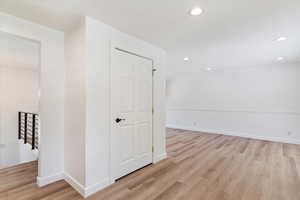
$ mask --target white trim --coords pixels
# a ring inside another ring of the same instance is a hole
[[[110,185],[110,180],[111,179],[107,178],[105,179],[100,182],[85,188],[85,196],[84,196],[85,198],[90,196],[103,189]]]
[[[112,98],[111,100],[112,92],[111,94],[112,88],[112,70],[111,72],[112,64],[112,56],[115,50],[122,51],[129,54],[130,55],[134,55],[152,61],[152,71],[154,68],[154,62],[155,62],[154,58],[144,56],[141,54],[137,54],[135,50],[119,42],[114,41],[110,40],[110,52],[109,57],[110,55],[109,62],[109,79],[110,77],[109,84],[110,92],[109,96],[110,100],[109,99],[110,104],[109,109],[110,117],[110,121],[109,125],[110,129],[110,144],[109,165],[110,163],[109,172],[109,183],[112,184],[115,182],[116,173],[116,151],[114,147],[115,142],[116,140],[113,127],[115,122],[112,118],[112,111],[113,113],[112,104]],[[152,127],[151,125],[152,133],[152,147],[154,147],[154,134],[155,126],[153,112],[152,113]],[[152,109],[154,109],[154,76],[152,76]],[[152,163],[155,163],[155,158],[153,150],[152,153]],[[157,158],[158,161],[161,158]]]
[[[189,112],[187,111],[196,112],[230,112],[247,113],[252,113],[269,114],[277,114],[294,115],[300,115],[300,113],[299,112],[287,111],[267,111],[249,110],[239,110],[215,109],[197,108],[168,108],[167,111],[168,112],[184,111]]]
[[[39,72],[38,73],[40,72],[39,69],[34,68],[30,67],[19,67],[13,66],[7,67],[9,66],[2,66],[1,64],[0,69],[6,69],[21,70],[19,69],[29,71]]]
[[[64,179],[64,177],[63,173],[57,173],[59,174],[55,174],[50,176],[44,177],[39,177],[38,175],[37,179],[37,183],[39,187],[42,187],[55,182],[59,181]]]
[[[84,186],[80,184],[77,180],[67,173],[64,173],[64,177],[65,181],[71,185],[81,196],[85,197],[85,193]]]
[[[216,134],[221,134],[225,135],[242,137],[247,138],[262,140],[266,140],[268,141],[285,143],[294,144],[300,144],[300,140],[296,139],[287,138],[279,137],[273,137],[261,135],[262,136],[254,135],[252,134],[239,132],[222,130],[206,129],[201,128],[197,127],[182,126],[178,125],[168,124],[165,126],[168,128],[172,128],[177,129],[194,131],[201,132]]]
[[[153,163],[156,163],[167,158],[167,154],[165,151],[165,153],[158,155],[154,156],[153,159]]]
[[[81,196],[85,197],[85,190],[84,186],[80,184],[77,180],[70,175],[66,173],[64,173],[64,180],[72,186]]]
[[[109,178],[107,178],[100,182],[96,184],[86,187],[85,187],[81,184],[74,178],[70,175],[66,173],[65,172],[64,177],[65,181],[71,185],[82,197],[86,198],[92,195],[110,185]]]

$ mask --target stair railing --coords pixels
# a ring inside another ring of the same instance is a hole
[[[24,140],[24,144],[25,144],[29,143],[32,147],[32,150],[37,149],[38,149],[38,140],[39,136],[38,123],[39,123],[38,114],[26,112],[19,112],[18,115],[18,139],[20,140]]]

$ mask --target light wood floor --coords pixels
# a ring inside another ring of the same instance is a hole
[[[167,129],[167,143],[168,159],[157,164],[146,167],[122,179],[115,184],[87,199],[94,200],[183,200],[300,200],[300,145],[295,145],[278,143],[228,136]],[[71,200],[82,199],[67,183],[61,181],[39,189],[35,184],[37,173],[37,163],[33,162],[8,169],[0,169],[0,199],[19,200],[32,200],[39,199],[48,200],[52,199],[61,200]]]

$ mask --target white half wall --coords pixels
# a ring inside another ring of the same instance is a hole
[[[40,142],[39,173],[38,181],[39,185],[44,185],[62,178],[63,170],[64,153],[63,149],[64,120],[64,33],[12,16],[0,12],[0,31],[1,31],[38,42],[41,44],[40,67],[40,99],[39,110],[41,122],[40,132]]]
[[[170,127],[201,131],[254,138],[300,144],[300,94],[298,86],[300,85],[300,64],[284,64],[275,66],[261,66],[242,68],[221,69],[217,70],[196,72],[191,73],[185,72],[169,74],[167,84],[167,99],[168,104],[167,119],[167,126]]]
[[[38,113],[38,107],[39,79],[39,73],[37,69],[33,69],[17,67],[7,66],[0,67],[0,92],[1,96],[0,101],[0,125],[0,143],[2,147],[0,150],[0,167],[8,167],[22,163],[27,161],[28,162],[37,159],[37,153],[32,151],[30,147],[26,147],[26,145],[20,145],[18,138],[18,111]],[[10,65],[7,62],[6,65]],[[0,60],[0,65],[2,64]]]

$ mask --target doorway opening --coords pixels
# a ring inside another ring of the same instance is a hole
[[[13,35],[8,33],[0,32],[0,117],[0,170],[4,168],[8,168],[26,163],[26,165],[31,163],[36,169],[36,177],[37,175],[37,162],[39,155],[39,137],[40,139],[39,122],[40,76],[40,43],[35,41]]]

